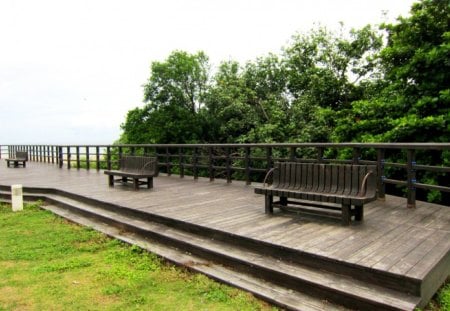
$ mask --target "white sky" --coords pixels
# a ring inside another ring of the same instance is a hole
[[[109,144],[119,138],[120,126],[129,110],[142,105],[143,91],[142,86],[148,79],[152,61],[164,61],[173,50],[182,50],[192,53],[202,50],[209,56],[212,64],[217,65],[223,60],[233,59],[243,63],[248,60],[253,60],[270,52],[279,53],[293,35],[298,32],[305,33],[318,24],[334,29],[338,28],[340,20],[349,28],[395,20],[400,15],[407,16],[414,0],[157,0],[0,0],[0,144]]]

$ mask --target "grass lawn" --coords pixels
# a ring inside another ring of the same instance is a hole
[[[202,275],[192,273],[164,262],[154,255],[140,249],[107,237],[93,230],[73,224],[46,211],[40,210],[37,205],[27,205],[22,212],[13,213],[10,206],[0,203],[0,310],[166,310],[273,310],[274,308],[247,293],[213,281]]]
[[[37,204],[33,205],[26,205],[24,211],[13,213],[10,206],[0,203],[0,311],[9,310],[181,310],[273,310],[276,309],[247,293],[213,281],[202,275],[193,273],[163,262],[157,257],[135,246],[131,246],[108,237],[91,229],[76,225],[39,208]],[[424,310],[450,310],[450,283],[446,283]]]

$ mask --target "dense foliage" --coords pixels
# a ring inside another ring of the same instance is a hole
[[[450,138],[450,7],[448,0],[423,0],[412,5],[409,17],[399,17],[395,23],[382,25],[377,28],[369,25],[360,29],[348,31],[343,27],[335,33],[323,28],[312,29],[308,34],[296,34],[279,55],[271,54],[243,64],[233,61],[222,62],[213,72],[205,53],[190,54],[182,51],[174,51],[165,61],[152,63],[150,76],[144,87],[144,106],[129,111],[122,127],[121,143],[200,143],[317,142],[448,142]],[[418,159],[426,159],[427,164],[450,164],[450,152],[417,155]],[[444,176],[418,176],[426,182],[440,184]],[[441,199],[437,192],[428,192],[428,199],[435,202]]]
[[[427,0],[413,5],[410,18],[399,18],[397,24],[381,26],[388,32],[387,44],[377,56],[380,63],[379,68],[382,72],[383,76],[372,83],[370,90],[375,91],[360,99],[353,102],[351,108],[342,111],[339,120],[339,124],[335,130],[337,140],[404,142],[416,141],[421,142],[449,142],[450,133],[450,5],[448,1],[442,0]]]
[[[450,34],[449,30],[450,12],[448,1],[438,0],[424,0],[412,6],[410,17],[400,17],[395,24],[382,25],[379,30],[371,26],[345,33],[344,27],[339,33],[333,33],[323,28],[314,29],[306,34],[296,34],[279,55],[272,54],[242,65],[234,61],[227,61],[220,64],[213,74],[207,56],[202,52],[193,55],[183,51],[174,51],[165,61],[152,63],[150,77],[144,87],[144,106],[129,111],[124,123],[121,143],[283,142],[357,141],[361,142],[448,141],[450,132]]]

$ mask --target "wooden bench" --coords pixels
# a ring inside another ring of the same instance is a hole
[[[265,210],[266,214],[273,214],[273,207],[286,208],[290,205],[304,205],[298,209],[311,213],[330,215],[336,215],[336,211],[341,211],[342,225],[349,225],[353,215],[356,221],[363,221],[363,205],[368,202],[376,200],[376,165],[354,165],[282,162],[277,162],[266,176],[263,186],[255,188],[255,193],[265,195]],[[272,186],[266,186],[266,181],[270,173],[274,174]],[[281,198],[276,202],[272,201],[274,196]]]
[[[119,170],[105,170],[104,172],[108,177],[109,182],[109,186],[114,187],[114,182],[118,181],[123,183],[127,183],[128,181],[132,181],[134,186],[134,190],[139,190],[140,185],[147,185],[147,188],[153,188],[153,177],[158,175],[157,174],[158,169],[157,164],[157,159],[153,157],[137,156],[123,156],[119,162]],[[120,179],[115,179],[114,176],[120,176]],[[140,180],[145,178],[145,181]]]
[[[13,167],[20,167],[18,166],[26,167],[26,163],[28,160],[28,153],[25,151],[17,151],[14,158],[8,158],[4,160],[7,162],[7,167],[11,167],[11,163],[13,163]]]

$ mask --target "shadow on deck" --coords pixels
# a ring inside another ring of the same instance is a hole
[[[126,186],[109,187],[104,172],[60,169],[53,165],[30,162],[27,168],[8,169],[5,165],[0,166],[0,191],[4,200],[8,198],[10,184],[22,184],[27,199],[44,198],[49,204],[48,208],[61,215],[132,243],[140,244],[172,261],[249,291],[271,302],[288,309],[311,310],[346,307],[366,310],[373,309],[413,310],[417,306],[424,306],[450,273],[450,215],[448,207],[421,202],[413,209],[407,209],[405,198],[387,196],[385,201],[376,201],[365,206],[365,219],[363,223],[353,223],[348,227],[341,226],[340,220],[296,213],[280,212],[270,216],[264,214],[264,197],[253,193],[253,187],[240,182],[227,183],[219,180],[212,182],[206,179],[194,180],[190,177],[162,176],[154,179],[154,189],[143,189],[137,192]],[[338,304],[329,306],[328,301]],[[310,298],[310,302],[301,302]]]

